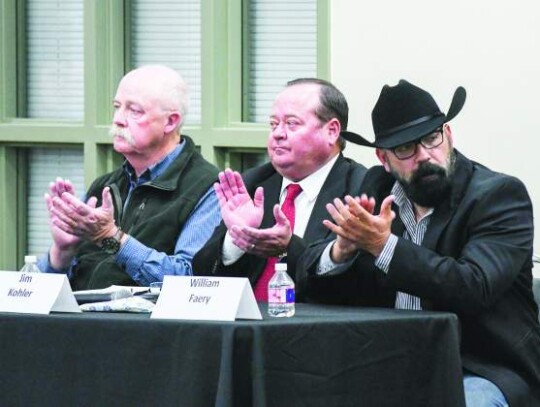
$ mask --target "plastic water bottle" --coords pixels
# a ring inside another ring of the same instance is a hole
[[[295,284],[287,272],[287,263],[276,263],[275,268],[275,273],[268,284],[268,314],[273,317],[292,317],[295,312]]]
[[[23,267],[21,268],[20,272],[27,273],[37,273],[41,272],[37,265],[37,257],[33,255],[26,255],[24,259],[25,263]]]

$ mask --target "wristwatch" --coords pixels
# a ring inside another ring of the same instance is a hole
[[[121,245],[121,239],[124,233],[119,226],[117,232],[113,236],[102,239],[101,244],[101,249],[106,253],[112,255],[116,254],[119,250]]]

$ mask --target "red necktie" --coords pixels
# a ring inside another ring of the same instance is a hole
[[[257,301],[264,302],[268,302],[268,284],[274,273],[275,269],[275,265],[278,261],[278,257],[269,257],[266,264],[263,272],[256,283],[254,291],[255,297]],[[297,184],[289,184],[287,187],[287,194],[281,208],[290,223],[291,230],[294,231],[295,217],[295,210],[294,201],[298,195],[302,192],[301,186]]]

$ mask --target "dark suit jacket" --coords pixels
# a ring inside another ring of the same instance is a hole
[[[330,218],[325,205],[337,197],[342,197],[348,194],[357,195],[366,170],[364,166],[344,157],[340,154],[329,174],[317,198],[303,238],[294,235],[287,249],[287,255],[288,273],[295,279],[296,260],[305,247],[307,243],[327,237],[331,232],[322,224],[322,220]],[[194,275],[221,276],[235,276],[248,277],[253,287],[263,271],[266,263],[266,258],[259,257],[249,254],[244,254],[240,259],[230,266],[224,266],[221,259],[222,244],[227,230],[223,222],[216,229],[207,243],[195,256],[192,263]],[[282,176],[268,163],[246,172],[243,177],[248,191],[252,197],[257,186],[264,187],[264,216],[262,221],[261,228],[268,228],[274,225],[273,206],[278,203],[282,182]],[[302,294],[297,290],[297,300],[301,300]]]
[[[532,258],[533,228],[532,205],[524,185],[515,178],[491,171],[457,153],[456,170],[450,199],[435,209],[421,247],[402,237],[404,227],[398,215],[392,224],[392,232],[399,238],[387,275],[374,266],[374,257],[364,252],[359,253],[353,262],[346,263],[322,278],[314,273],[323,249],[332,238],[307,248],[299,261],[297,274],[298,284],[307,292],[308,300],[325,302],[393,307],[397,291],[406,292],[421,298],[423,309],[455,312],[460,319],[462,330],[462,361],[465,368],[496,383],[504,393],[511,406],[540,406],[540,329],[537,317],[537,307],[532,295]],[[395,181],[382,167],[373,167],[366,175],[361,190],[374,197],[379,204],[388,195]],[[399,209],[395,204],[393,210],[398,214]]]

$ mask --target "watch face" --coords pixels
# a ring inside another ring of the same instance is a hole
[[[102,241],[102,249],[105,253],[110,254],[115,254],[119,251],[120,245],[120,241],[113,237],[107,237],[109,238],[104,238]]]

